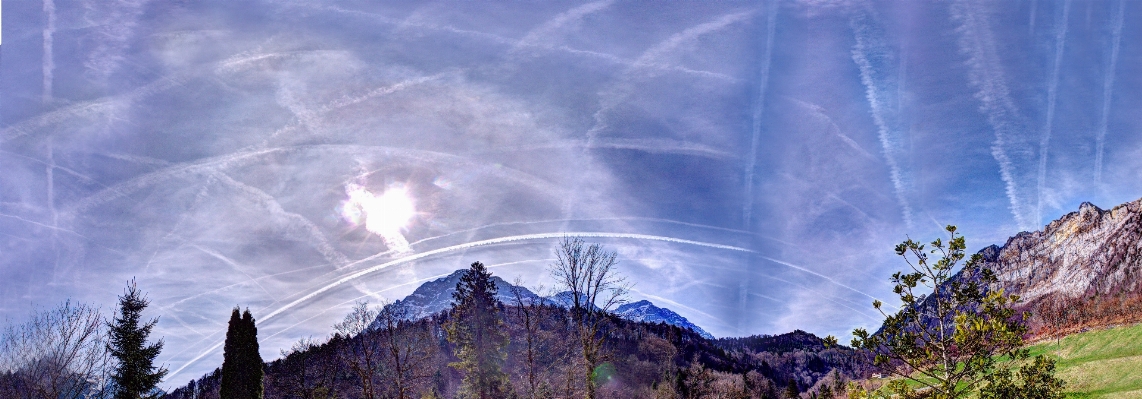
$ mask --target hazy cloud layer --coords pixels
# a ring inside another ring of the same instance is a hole
[[[225,322],[233,305],[249,307],[258,319],[264,358],[304,336],[325,336],[356,299],[398,299],[424,282],[480,259],[505,278],[551,286],[546,270],[554,243],[564,232],[578,232],[621,253],[621,270],[637,283],[633,295],[672,309],[719,337],[794,330],[845,336],[854,327],[878,324],[871,298],[891,299],[887,276],[904,265],[892,258],[892,244],[907,237],[930,240],[943,224],[959,224],[974,249],[1039,226],[1089,201],[1107,207],[1142,196],[1142,128],[1135,112],[1142,104],[1142,27],[1123,22],[1142,19],[1142,6],[1131,2],[836,1],[670,2],[607,1],[538,3],[309,1],[165,1],[5,0],[4,43],[0,50],[0,312],[8,321],[70,298],[111,306],[131,276],[148,292],[166,348],[160,360],[176,371],[167,384],[180,384],[220,365]]]

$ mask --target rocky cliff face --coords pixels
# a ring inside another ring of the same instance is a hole
[[[1099,325],[1142,321],[1142,198],[1104,211],[1091,203],[1083,203],[1077,212],[1072,212],[1049,224],[1041,231],[1020,233],[1009,239],[1004,246],[993,246],[983,249],[984,265],[996,272],[1002,286],[1007,293],[1020,295],[1023,307],[1033,312],[1033,327],[1038,334],[1052,334]]]
[[[1041,231],[1020,233],[1009,239],[1003,247],[992,246],[981,251],[988,267],[995,271],[1007,292],[1020,295],[1025,302],[1033,302],[1047,297],[1056,296],[1072,298],[1115,295],[1125,292],[1136,292],[1142,285],[1142,215],[1142,199],[1104,211],[1091,203],[1083,203],[1077,212],[1072,212],[1049,224]]]

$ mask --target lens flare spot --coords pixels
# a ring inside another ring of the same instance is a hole
[[[349,183],[346,187],[346,192],[349,198],[341,205],[341,215],[348,222],[354,225],[363,225],[368,231],[380,235],[388,247],[399,252],[412,252],[408,242],[401,231],[407,228],[416,214],[415,204],[407,188],[402,184],[390,185],[380,196],[376,195],[359,185]]]

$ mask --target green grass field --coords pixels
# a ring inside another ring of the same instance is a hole
[[[1043,341],[1030,347],[1032,356],[1040,354],[1048,355],[1057,360],[1056,375],[1068,383],[1066,389],[1069,393],[1068,398],[1142,398],[1142,325],[1135,325],[1102,330],[1090,331],[1065,337],[1058,341]]]

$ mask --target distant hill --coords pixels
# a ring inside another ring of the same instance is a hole
[[[424,283],[405,298],[388,305],[389,306],[400,307],[409,320],[418,320],[438,313],[451,308],[453,292],[465,269],[460,269],[445,277]],[[703,329],[670,309],[659,307],[646,300],[640,301],[621,305],[612,311],[615,315],[628,320],[652,323],[663,323],[692,330],[707,339],[715,338]],[[540,297],[524,287],[517,287],[525,303],[535,302],[569,308],[572,302],[570,292],[562,292],[546,297]],[[506,305],[511,305],[517,302],[512,292],[513,285],[499,277],[492,277],[497,289],[497,299]]]
[[[797,351],[805,351],[816,352],[826,349],[823,339],[812,334],[801,330],[796,330],[792,332],[778,335],[758,335],[746,337],[722,338],[715,341],[716,346],[729,350],[739,350],[753,352],[766,352],[781,353]]]

